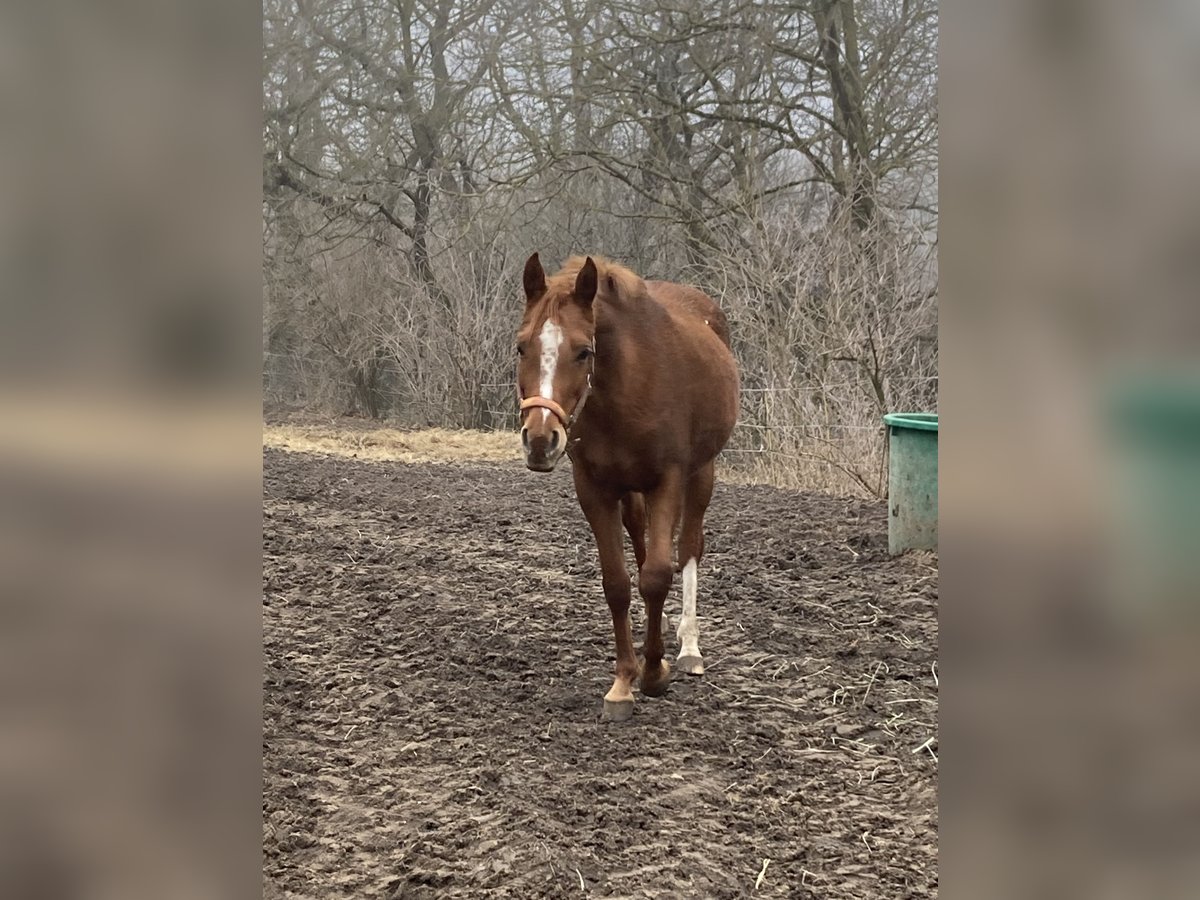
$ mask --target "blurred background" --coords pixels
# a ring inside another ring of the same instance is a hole
[[[1196,892],[1200,797],[1198,722],[1197,616],[1200,588],[1200,69],[1200,7],[1182,2],[946,3],[940,57],[943,198],[940,522],[943,598],[940,621],[943,673],[941,740],[942,877],[945,888],[968,896],[1185,897]]]
[[[136,2],[120,4],[4,4],[0,12],[0,501],[0,884],[11,897],[217,897],[259,892],[261,673],[260,226],[261,18],[254,5]]]

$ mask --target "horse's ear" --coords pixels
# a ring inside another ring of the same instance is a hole
[[[597,289],[598,270],[593,260],[589,255],[577,276],[574,291],[575,298],[585,305],[590,306],[595,296]]]
[[[523,283],[527,301],[531,301],[546,290],[545,274],[538,255],[535,251],[528,259],[524,268]]]

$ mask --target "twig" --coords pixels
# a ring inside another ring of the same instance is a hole
[[[780,705],[789,710],[799,710],[803,708],[803,704],[798,702],[794,703],[778,697],[773,697],[768,695],[745,692],[739,692],[720,687],[711,683],[707,683],[707,687],[715,690],[720,693],[730,695],[734,697],[743,697]]]
[[[938,758],[931,745],[935,742],[937,736],[932,736],[912,751],[913,754],[918,754],[923,750],[927,750],[933,759],[935,763],[938,762]]]
[[[885,665],[882,661],[880,661],[871,677],[866,689],[863,697],[858,705],[860,709],[863,707],[866,701],[875,680],[879,672]]]
[[[586,885],[583,877],[578,867],[576,867],[575,870],[579,879],[580,886],[581,890],[586,891]]]
[[[819,670],[801,676],[795,679],[797,681],[801,681],[813,676],[821,674],[826,671],[828,671],[831,667],[830,665],[826,665],[826,666]]]
[[[763,861],[762,868],[757,877],[755,883],[755,890],[759,889],[763,883],[770,860],[764,857]]]

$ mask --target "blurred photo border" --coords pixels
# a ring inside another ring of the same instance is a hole
[[[239,3],[140,3],[120,7],[30,4],[0,12],[5,127],[0,142],[0,225],[4,250],[0,374],[0,574],[0,882],[30,894],[219,897],[261,893],[261,428],[262,80],[261,9]],[[940,27],[940,428],[941,704],[941,875],[950,896],[1188,896],[1198,881],[1197,613],[1200,608],[1200,428],[1200,15],[1195,4],[1099,2],[943,3]]]

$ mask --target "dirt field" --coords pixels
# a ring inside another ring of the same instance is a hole
[[[613,641],[590,534],[574,500],[568,468],[538,476],[517,465],[372,462],[270,449],[264,451],[264,897],[780,897],[899,898],[937,895],[937,561],[928,553],[888,559],[884,504],[720,483],[708,517],[708,550],[700,568],[700,643],[708,667],[702,679],[677,676],[666,698],[639,698],[632,721],[616,725],[601,722],[601,698],[612,682]],[[667,605],[675,625],[680,603],[678,578]]]

